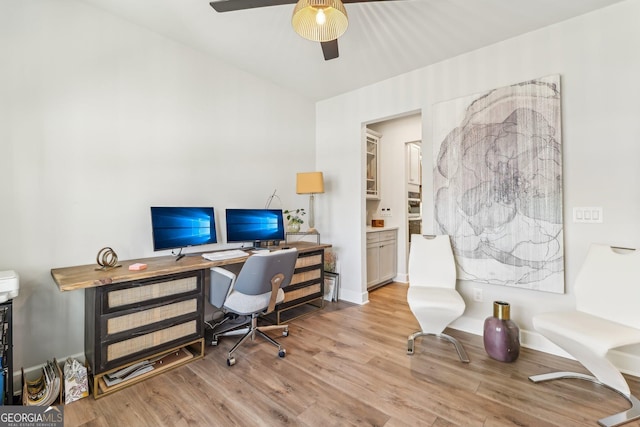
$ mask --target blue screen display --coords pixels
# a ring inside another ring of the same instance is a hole
[[[217,243],[214,209],[211,207],[151,207],[151,215],[154,251],[181,248],[191,246]]]
[[[285,240],[285,234],[282,210],[262,209],[226,209],[226,220],[227,242],[237,242],[281,240]]]

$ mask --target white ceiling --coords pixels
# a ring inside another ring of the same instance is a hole
[[[220,60],[314,100],[326,99],[445,59],[616,3],[621,0],[407,0],[346,4],[350,27],[339,40],[340,58],[324,62],[320,44],[304,40],[292,30],[290,20],[294,4],[223,13],[214,12],[207,0],[82,0],[175,40],[212,55]]]

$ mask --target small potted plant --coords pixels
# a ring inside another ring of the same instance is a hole
[[[304,222],[302,218],[306,213],[303,208],[299,208],[294,210],[288,210],[282,211],[286,217],[287,221],[287,230],[290,232],[300,232],[300,227]]]

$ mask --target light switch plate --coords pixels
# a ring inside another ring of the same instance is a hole
[[[573,207],[573,223],[603,223],[603,207]]]

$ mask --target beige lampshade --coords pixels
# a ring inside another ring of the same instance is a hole
[[[323,172],[307,172],[305,173],[297,173],[296,188],[296,194],[311,194],[324,193]]]
[[[309,40],[317,42],[327,42],[339,38],[346,30],[348,26],[348,18],[344,6],[340,0],[299,0],[294,9],[292,20],[292,25],[295,31],[301,36]]]

